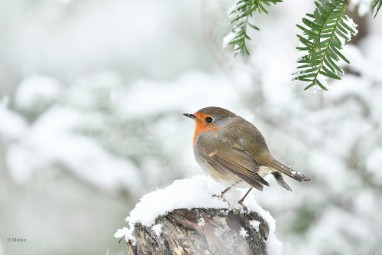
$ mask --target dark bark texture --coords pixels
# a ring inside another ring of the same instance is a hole
[[[269,229],[268,224],[257,213],[253,212],[244,213],[237,210],[196,208],[192,209],[177,209],[157,218],[153,226],[144,226],[138,222],[135,226],[134,231],[135,242],[129,241],[127,243],[129,255],[153,254],[184,255],[188,254],[215,255],[227,255],[231,254],[244,255],[252,254],[265,255],[267,251],[265,242],[268,237]],[[157,224],[161,224],[161,232],[156,232],[152,227]],[[251,221],[259,222],[258,227],[251,226]]]

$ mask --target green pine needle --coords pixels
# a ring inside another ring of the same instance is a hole
[[[244,55],[249,55],[250,53],[247,46],[247,41],[251,39],[248,33],[248,27],[259,31],[259,28],[251,23],[250,24],[250,19],[255,12],[269,14],[266,8],[272,4],[276,4],[283,1],[281,0],[238,0],[235,4],[233,9],[229,15],[232,19],[231,21],[233,37],[227,44],[232,45],[235,53],[235,56],[239,54]]]
[[[313,14],[306,14],[307,17],[302,19],[303,25],[297,25],[298,28],[302,30],[303,34],[298,36],[300,42],[302,46],[296,48],[305,54],[298,60],[298,70],[295,74],[294,80],[304,81],[309,83],[305,90],[317,85],[322,89],[327,90],[320,76],[324,76],[333,79],[340,79],[340,74],[343,74],[343,70],[337,65],[341,59],[346,62],[349,63],[345,56],[341,53],[344,43],[350,40],[351,36],[356,34],[356,30],[352,24],[350,19],[345,13],[347,6],[347,1],[343,0],[320,0],[315,2],[316,8]]]
[[[374,0],[372,4],[372,11],[375,12],[374,18],[376,17],[382,5],[382,0]]]

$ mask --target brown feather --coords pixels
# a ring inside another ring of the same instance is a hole
[[[284,180],[282,174],[280,172],[276,172],[276,171],[271,173],[274,177],[279,185],[286,189],[286,190],[291,191],[293,190],[289,187],[289,186]]]
[[[305,181],[310,181],[310,179],[304,175],[297,171],[292,169],[292,168],[286,166],[275,159],[271,157],[269,161],[266,165],[267,166],[271,168],[273,168],[290,177],[300,182]]]
[[[260,175],[257,174],[259,167],[256,163],[256,161],[250,161],[246,154],[244,154],[239,151],[234,151],[236,152],[228,154],[226,153],[216,152],[211,158],[210,156],[210,161],[213,161],[239,178],[246,182],[250,185],[256,188],[256,189],[263,190],[263,185],[269,186],[269,183],[263,179]]]

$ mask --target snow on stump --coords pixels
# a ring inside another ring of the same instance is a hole
[[[254,192],[249,193],[245,201],[248,211],[244,211],[242,207],[237,202],[246,190],[232,189],[224,195],[224,199],[214,196],[219,194],[225,187],[206,176],[196,176],[188,179],[178,180],[164,189],[158,190],[143,196],[141,200],[130,213],[126,220],[130,226],[117,230],[115,238],[125,238],[129,254],[217,254],[221,255],[230,254],[262,254],[275,255],[282,253],[282,245],[275,236],[275,222],[271,215],[260,207],[254,199]]]

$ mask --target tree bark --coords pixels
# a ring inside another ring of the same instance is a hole
[[[269,229],[267,222],[255,212],[241,212],[237,210],[195,208],[193,209],[176,209],[168,213],[157,218],[152,226],[144,226],[139,223],[135,224],[133,235],[136,241],[129,240],[127,243],[129,254],[167,254],[171,255],[196,254],[210,255],[211,254],[222,255],[235,254],[239,255],[256,254],[263,255],[267,254],[266,241],[268,237]]]

